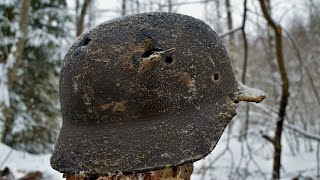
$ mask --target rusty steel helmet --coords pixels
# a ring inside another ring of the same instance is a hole
[[[203,22],[189,16],[172,13],[146,13],[121,18],[104,23],[81,35],[70,48],[62,64],[60,79],[60,97],[63,120],[63,125],[51,159],[51,166],[60,172],[73,174],[83,172],[88,175],[105,175],[111,172],[134,173],[156,170],[167,167],[176,166],[196,161],[204,157],[212,151],[230,120],[236,115],[235,104],[239,101],[243,100],[259,102],[265,98],[262,92],[248,93],[246,88],[240,87],[234,76],[227,52],[221,40],[213,30]]]

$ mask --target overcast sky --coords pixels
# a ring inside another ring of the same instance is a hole
[[[287,27],[289,23],[288,22],[292,23],[291,19],[297,18],[301,18],[302,22],[308,17],[309,11],[305,5],[309,3],[310,0],[272,0],[272,11],[274,19],[281,22],[283,27]],[[97,13],[96,21],[92,24],[96,25],[100,23],[121,16],[121,0],[93,0],[94,2],[95,9]],[[257,33],[259,31],[256,30],[257,26],[255,25],[257,21],[264,22],[263,18],[259,18],[260,15],[255,13],[256,12],[260,13],[260,7],[257,0],[248,0],[248,9],[247,32]],[[192,16],[205,21],[205,8],[204,4],[198,3],[194,3],[192,4],[188,4],[172,8],[175,12]],[[232,6],[232,10],[235,28],[240,26],[242,21],[243,7],[243,0],[230,0]],[[226,24],[224,5],[225,4],[221,4],[222,25]],[[74,8],[75,4],[75,0],[66,0],[70,9]],[[171,0],[174,2],[197,2],[202,0]],[[210,10],[215,13],[214,5],[212,1],[212,7]],[[215,30],[214,24],[207,22],[211,27]],[[111,9],[112,11],[102,13],[101,11]],[[254,34],[249,33],[249,37]],[[319,0],[314,1],[317,3]],[[147,0],[143,2],[148,2]]]

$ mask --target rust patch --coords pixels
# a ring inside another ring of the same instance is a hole
[[[167,54],[173,53],[176,49],[175,48],[171,48],[164,51],[161,51],[155,52],[148,57],[143,58],[141,59],[139,64],[138,73],[142,74],[148,70],[152,69],[154,67],[159,63],[157,62],[162,62],[161,59],[166,57]]]
[[[227,108],[232,111],[235,111],[236,107],[236,103],[232,100],[230,100],[232,99],[228,96],[225,97],[227,104]]]
[[[220,112],[218,116],[224,119],[227,119],[228,120],[234,116],[228,112]]]
[[[126,110],[127,105],[127,101],[119,101],[121,102],[116,102],[114,103],[113,112],[122,112]]]
[[[179,76],[179,80],[185,84],[189,89],[188,92],[192,94],[192,97],[196,96],[197,94],[196,80],[195,79],[190,77],[190,75],[186,72],[178,72],[177,75]]]
[[[160,61],[161,57],[159,54],[154,54],[146,58],[142,58],[142,60],[140,62],[138,70],[138,73],[142,74],[156,66],[156,64]]]
[[[230,97],[226,96],[225,95],[226,104],[222,105],[227,109],[225,112],[221,112],[217,115],[220,117],[227,120],[229,122],[231,119],[232,118],[236,115],[236,104]]]
[[[146,38],[142,43],[140,47],[140,52],[142,50],[143,51],[147,51],[151,49],[152,45],[152,40],[150,38]]]
[[[104,104],[100,106],[100,109],[103,111],[110,109],[113,105],[115,103],[111,103],[107,104]]]
[[[100,109],[103,111],[110,110],[108,109],[112,109],[113,112],[122,112],[126,110],[127,106],[127,101],[121,101],[117,102],[113,102],[105,104],[100,105]]]
[[[150,38],[146,38],[143,42],[137,44],[137,42],[132,38],[133,39],[129,39],[125,44],[124,49],[126,50],[121,51],[119,60],[120,58],[121,60],[116,63],[120,63],[121,66],[126,69],[135,70],[135,68],[131,60],[132,55],[136,53],[139,54],[139,53],[142,54],[147,51],[151,49],[152,45],[152,41]],[[115,49],[122,48],[123,46],[123,44],[118,44],[120,45],[114,45],[113,48]]]

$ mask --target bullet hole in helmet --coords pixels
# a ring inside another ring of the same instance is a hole
[[[142,58],[147,58],[151,56],[151,55],[156,53],[157,52],[161,52],[162,50],[161,56],[164,56],[161,58],[165,63],[169,64],[173,63],[173,58],[170,56],[173,55],[165,52],[164,54],[162,49],[153,48],[151,49],[150,49],[146,51],[142,54]]]
[[[81,46],[85,46],[88,45],[91,40],[91,38],[87,35],[85,35],[83,39],[81,44],[83,45]]]
[[[213,76],[213,78],[216,82],[217,81],[221,78],[220,77],[219,73],[215,73]]]
[[[159,49],[153,48],[146,51],[146,52],[142,54],[142,58],[146,58],[159,51],[162,51],[162,49]]]
[[[173,62],[173,58],[169,56],[166,56],[164,61],[168,64],[171,64]]]
[[[219,73],[215,73],[211,76],[211,80],[212,80],[214,84],[218,85],[221,81],[221,75]]]

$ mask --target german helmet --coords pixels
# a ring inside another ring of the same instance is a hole
[[[229,56],[219,36],[205,23],[189,16],[172,13],[146,13],[121,18],[101,24],[77,38],[67,53],[62,64],[60,79],[60,98],[63,123],[61,131],[51,159],[51,166],[58,171],[65,173],[76,173],[83,172],[88,175],[105,175],[111,172],[134,173],[149,171],[180,165],[196,161],[204,157],[212,151],[230,120],[236,115],[235,104],[241,100],[259,102],[266,98],[262,91],[252,91],[245,86],[237,82],[233,73]]]

